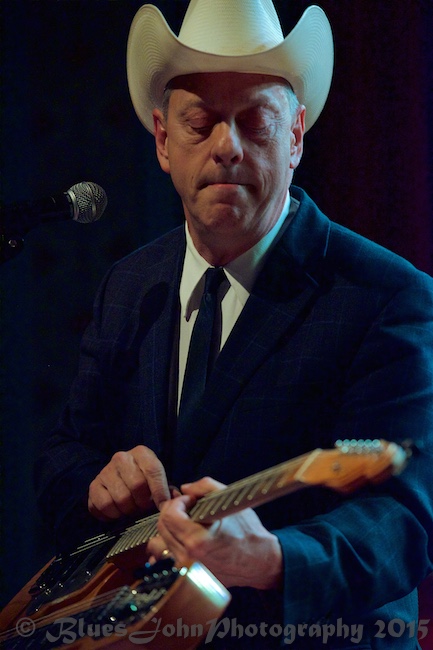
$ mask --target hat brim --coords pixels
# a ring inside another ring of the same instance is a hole
[[[152,5],[144,5],[137,13],[131,26],[127,47],[127,77],[132,103],[141,122],[152,134],[154,129],[152,113],[153,109],[162,107],[163,93],[169,81],[178,76],[196,73],[225,72],[236,72],[266,74],[284,78],[290,83],[300,102],[306,106],[306,131],[312,126],[322,111],[329,92],[333,69],[333,43],[331,27],[323,10],[316,6],[308,7],[295,27],[281,43],[269,49],[251,54],[230,56],[213,54],[200,51],[183,44],[171,30],[159,9]]]

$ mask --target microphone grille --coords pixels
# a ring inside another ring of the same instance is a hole
[[[81,182],[72,186],[66,193],[70,198],[72,205],[74,214],[73,219],[81,223],[89,223],[98,220],[102,215],[107,205],[108,200],[105,190],[100,186],[93,182]]]

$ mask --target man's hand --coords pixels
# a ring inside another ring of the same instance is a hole
[[[238,586],[248,586],[260,589],[269,589],[280,588],[282,581],[283,562],[281,548],[277,537],[265,529],[255,512],[250,508],[207,526],[192,521],[187,512],[198,498],[211,491],[221,489],[223,485],[207,477],[194,483],[182,486],[183,495],[162,504],[158,527],[159,536],[149,541],[147,551],[157,559],[167,548],[174,557],[178,565],[189,563],[192,559],[200,561],[227,587]]]
[[[92,482],[89,487],[88,500],[88,508],[90,513],[98,519],[104,521],[109,521],[125,515],[134,516],[155,506],[159,508],[164,501],[171,498],[164,467],[153,451],[144,446],[138,446],[128,451],[117,452]]]

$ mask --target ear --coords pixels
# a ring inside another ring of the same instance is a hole
[[[305,106],[301,105],[298,109],[292,128],[291,133],[290,160],[290,168],[295,169],[299,165],[303,151],[303,138],[305,131],[305,119],[306,111]]]
[[[167,143],[168,138],[164,116],[159,109],[153,109],[154,132],[157,157],[163,172],[170,173],[170,168]]]

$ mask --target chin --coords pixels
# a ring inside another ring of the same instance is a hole
[[[232,235],[241,235],[244,233],[248,232],[248,226],[244,216],[230,210],[225,210],[207,219],[202,222],[204,229],[209,233]]]

